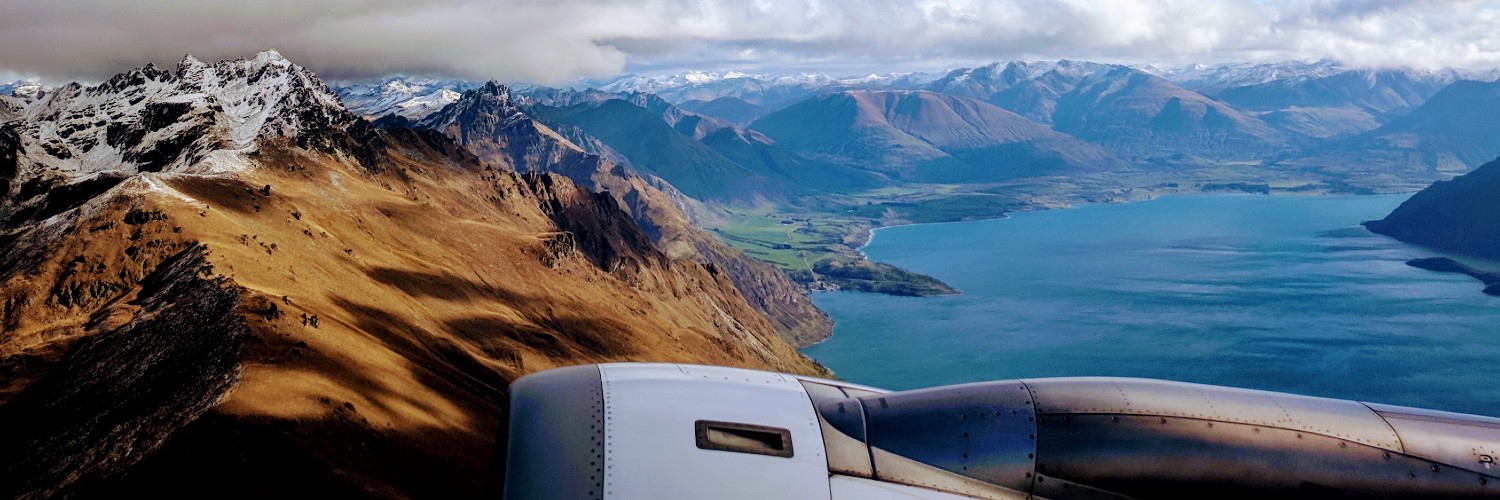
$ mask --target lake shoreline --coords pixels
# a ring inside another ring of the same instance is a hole
[[[1403,195],[1259,196],[1195,194],[1158,197],[1157,203],[1091,204],[1080,210],[1046,210],[1000,222],[981,220],[970,227],[912,223],[874,237],[861,249],[868,257],[954,281],[965,295],[916,300],[870,294],[815,294],[815,302],[836,321],[833,337],[801,350],[846,380],[893,390],[987,380],[1081,375],[1161,378],[1489,414],[1500,413],[1500,389],[1466,368],[1500,353],[1500,340],[1491,331],[1500,314],[1490,297],[1475,293],[1471,277],[1417,270],[1405,262],[1433,255],[1427,250],[1363,230],[1359,222],[1384,215],[1407,198]],[[1430,380],[1453,381],[1434,390]]]

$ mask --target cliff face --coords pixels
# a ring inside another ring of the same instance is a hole
[[[582,190],[564,177],[539,173],[519,174],[482,162],[441,134],[408,130],[375,131],[342,109],[309,74],[275,56],[212,66],[186,63],[175,72],[139,71],[143,78],[71,90],[99,106],[61,99],[28,105],[23,116],[0,125],[0,387],[0,497],[159,495],[276,496],[475,497],[486,491],[507,383],[526,373],[569,364],[631,360],[691,362],[817,373],[740,294],[718,268],[667,256],[611,197]],[[185,145],[166,161],[132,161],[119,151],[150,151],[145,144],[108,145],[109,127],[59,134],[68,119],[142,130],[138,141]],[[178,94],[195,79],[270,93],[233,104],[212,91]],[[146,109],[190,100],[188,127]],[[141,96],[134,107],[103,117],[122,95]]]
[[[1371,231],[1405,241],[1446,251],[1500,260],[1500,161],[1492,161],[1465,175],[1446,181],[1440,181],[1414,195],[1384,219],[1363,223]]]
[[[583,187],[612,196],[671,258],[696,260],[727,276],[749,304],[768,317],[779,334],[796,345],[808,345],[831,335],[832,323],[826,314],[816,308],[803,290],[772,265],[754,259],[730,247],[693,225],[681,207],[693,202],[662,181],[645,177],[626,167],[586,152],[548,127],[532,119],[512,102],[509,90],[502,86],[491,84],[465,94],[457,103],[423,120],[419,126],[439,131],[461,143],[484,160],[518,171],[552,172],[566,176]]]

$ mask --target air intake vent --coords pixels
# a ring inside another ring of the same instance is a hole
[[[793,450],[790,431],[782,428],[739,423],[699,420],[694,423],[697,447],[702,449],[784,457],[789,458],[793,456]]]

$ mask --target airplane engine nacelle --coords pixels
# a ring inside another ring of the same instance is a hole
[[[508,498],[623,499],[627,498],[990,499],[1179,498],[1500,498],[1500,471],[1493,462],[1500,453],[1500,419],[1314,397],[1153,380],[1113,378],[1066,378],[988,382],[895,392],[826,380],[740,369],[686,365],[625,363],[570,367],[527,376],[513,383],[505,493]]]

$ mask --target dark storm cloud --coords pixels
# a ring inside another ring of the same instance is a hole
[[[206,60],[242,57],[274,46],[289,57],[330,77],[360,77],[402,72],[549,82],[642,69],[732,66],[763,69],[808,67],[901,69],[907,67],[1018,58],[1069,58],[1168,63],[1333,58],[1364,66],[1467,67],[1500,65],[1500,10],[1495,2],[1471,0],[750,0],[417,0],[247,1],[235,2],[140,0],[126,2],[98,0],[62,1],[8,0],[0,11],[0,74],[32,74],[53,78],[96,78],[146,62],[171,63],[187,52]]]

